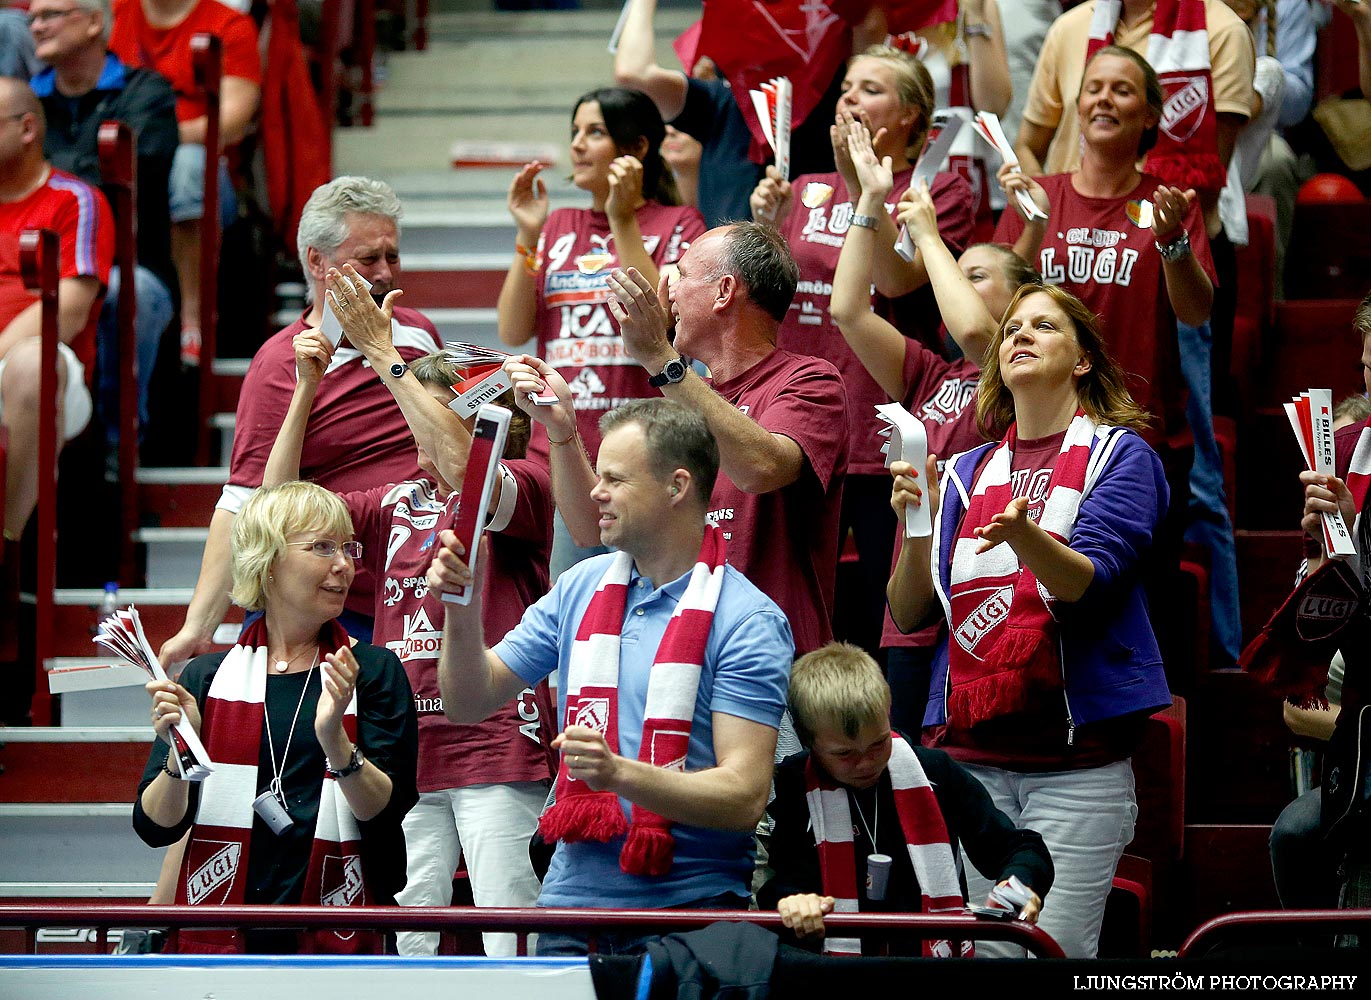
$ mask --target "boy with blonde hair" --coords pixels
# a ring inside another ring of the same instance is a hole
[[[967,903],[959,848],[976,868],[1002,885],[1015,875],[1031,892],[1019,918],[1034,923],[1053,878],[1053,865],[1041,838],[1034,830],[1017,830],[970,774],[942,751],[924,748],[889,726],[890,690],[874,659],[851,644],[831,643],[800,658],[793,667],[789,695],[790,712],[805,751],[784,761],[775,772],[775,798],[768,808],[772,823],[769,860],[774,876],[757,892],[760,907],[779,909],[785,923],[802,941],[824,938],[824,916],[833,912],[959,912]],[[830,952],[861,951],[862,942],[827,939],[822,946]],[[922,954],[952,955],[948,941],[925,941]],[[907,950],[892,941],[892,953]]]

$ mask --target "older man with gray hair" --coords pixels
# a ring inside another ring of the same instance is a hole
[[[197,585],[181,630],[163,645],[160,654],[163,663],[185,660],[211,648],[211,636],[229,607],[229,533],[236,513],[262,482],[265,465],[295,388],[294,335],[323,324],[327,269],[349,264],[371,284],[371,294],[379,300],[397,286],[400,273],[399,240],[400,201],[388,184],[367,178],[343,176],[317,188],[303,209],[296,242],[311,292],[311,306],[299,319],[267,340],[254,357],[239,396],[229,479],[213,516]],[[312,407],[299,475],[334,491],[358,491],[416,478],[420,475],[410,432],[388,382],[404,377],[407,362],[443,347],[434,326],[416,310],[394,307],[391,345],[367,345],[364,353],[346,342],[337,349]],[[341,620],[351,635],[369,641],[375,601],[374,581],[360,564]]]

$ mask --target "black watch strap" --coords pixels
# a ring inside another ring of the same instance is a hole
[[[685,378],[688,366],[684,358],[679,357],[667,362],[661,373],[649,378],[649,385],[655,388],[659,388],[665,385],[679,383]]]
[[[326,756],[326,772],[329,777],[336,779],[345,778],[362,769],[366,762],[359,746],[354,745],[351,755],[346,765],[336,770]]]

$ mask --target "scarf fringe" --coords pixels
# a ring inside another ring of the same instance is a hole
[[[656,876],[665,876],[669,871],[674,859],[674,839],[669,830],[660,826],[635,823],[632,827],[620,855],[620,868],[625,874]]]
[[[949,710],[953,717],[964,720],[969,727],[993,719],[1025,711],[1039,702],[1041,694],[1053,687],[1046,680],[1056,676],[1057,661],[1053,644],[1043,632],[1033,629],[1008,628],[995,648],[993,659],[1003,667],[995,673],[954,686],[949,699]]]
[[[1226,174],[1217,153],[1173,153],[1161,155],[1149,154],[1144,169],[1169,185],[1183,189],[1214,190],[1223,187],[1226,180]]]
[[[1301,645],[1293,643],[1275,653],[1269,624],[1244,650],[1238,661],[1238,666],[1254,676],[1258,682],[1272,693],[1302,708],[1329,708],[1325,692],[1328,681],[1327,657],[1301,657]]]
[[[606,842],[625,833],[629,829],[617,796],[610,792],[589,792],[558,799],[543,815],[539,822],[539,829],[545,841],[587,841]]]

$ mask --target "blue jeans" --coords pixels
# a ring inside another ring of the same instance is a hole
[[[1331,909],[1337,907],[1339,855],[1326,849],[1321,828],[1321,788],[1315,787],[1287,804],[1272,826],[1269,841],[1269,849],[1276,892],[1282,907],[1288,909]]]
[[[168,184],[169,209],[171,221],[175,223],[197,220],[203,217],[205,155],[204,145],[185,143],[178,146],[173,158]],[[219,195],[221,228],[227,226],[237,213],[236,197],[226,161],[221,158],[219,162]]]
[[[1193,327],[1178,322],[1181,368],[1189,389],[1187,419],[1194,438],[1194,456],[1189,478],[1190,493],[1185,540],[1204,546],[1210,553],[1210,599],[1212,636],[1227,662],[1210,664],[1214,667],[1232,667],[1241,652],[1242,640],[1234,533],[1225,498],[1222,461],[1215,436],[1212,411],[1211,358],[1211,334],[1209,324]]]
[[[661,933],[642,934],[631,931],[598,933],[596,943],[597,955],[635,955],[645,953],[648,944],[661,938]],[[589,955],[589,934],[546,932],[539,935],[536,950],[538,957],[579,957]],[[749,897],[726,893],[670,909],[684,910],[713,909],[748,909]]]
[[[135,318],[138,409],[141,439],[148,421],[147,402],[151,377],[155,364],[161,337],[172,319],[173,303],[171,293],[158,277],[140,265],[135,270],[136,313]],[[106,440],[111,443],[117,442],[119,434],[118,415],[119,368],[116,361],[118,342],[117,308],[121,283],[120,267],[111,268],[107,294],[99,315],[97,327],[98,412],[106,428]]]

